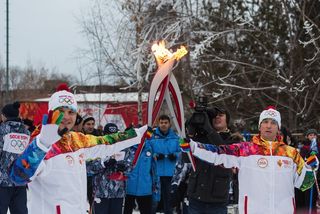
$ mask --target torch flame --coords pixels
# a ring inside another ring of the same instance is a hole
[[[173,53],[165,47],[165,41],[161,41],[158,43],[153,44],[151,49],[152,49],[154,55],[155,55],[158,65],[164,64],[167,60],[172,59],[179,60],[185,55],[189,52],[187,50],[184,46],[180,46],[180,47],[177,51]]]

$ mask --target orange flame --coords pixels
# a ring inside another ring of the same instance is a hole
[[[183,46],[180,46],[180,47],[177,51],[173,53],[165,47],[165,40],[164,42],[163,40],[158,43],[153,44],[151,50],[152,48],[153,53],[155,56],[158,64],[162,64],[166,62],[167,60],[172,59],[179,60],[188,53],[187,49]]]

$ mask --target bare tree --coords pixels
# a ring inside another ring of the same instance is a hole
[[[320,8],[320,3],[316,1],[301,1],[291,0],[269,1],[249,0],[245,1],[227,0],[205,1],[193,0],[188,1],[182,0],[158,0],[148,1],[138,0],[106,1],[99,0],[91,10],[89,19],[84,19],[83,28],[91,45],[91,50],[86,53],[90,62],[103,64],[100,70],[96,69],[100,78],[110,81],[110,76],[121,79],[127,83],[129,87],[135,87],[140,90],[147,86],[155,70],[155,63],[150,50],[153,41],[164,39],[169,41],[169,48],[179,44],[187,44],[190,51],[190,58],[186,58],[185,65],[174,70],[181,79],[182,89],[189,95],[202,93],[209,96],[211,105],[224,105],[234,116],[255,125],[260,111],[268,105],[274,105],[282,112],[284,124],[294,131],[311,126],[319,126],[320,118],[316,115],[319,104],[317,98],[320,90],[319,61],[319,41],[320,37],[318,12]]]
[[[100,80],[104,76],[109,76],[106,81],[110,80],[110,76],[115,76],[125,81],[129,86],[124,89],[131,88],[136,88],[139,94],[138,107],[139,105],[138,116],[140,123],[142,122],[142,104],[141,95],[144,88],[148,86],[150,80],[156,67],[155,61],[152,54],[151,49],[153,42],[164,39],[169,41],[168,47],[177,46],[182,43],[186,43],[185,36],[187,27],[190,23],[189,16],[178,11],[181,7],[177,4],[168,3],[167,1],[148,1],[137,0],[133,1],[96,1],[96,4],[91,8],[89,19],[83,19],[82,26],[85,33],[89,41],[91,49],[87,52],[89,61],[96,63],[103,63],[104,69],[99,76]],[[97,56],[96,52],[99,52],[99,56]]]
[[[192,34],[195,46],[192,55],[192,60],[194,80],[193,87],[196,91],[202,90],[211,97],[211,103],[223,105],[231,111],[236,116],[255,124],[261,109],[269,105],[275,105],[283,114],[283,123],[291,129],[295,130],[314,125],[319,125],[319,119],[316,115],[317,98],[320,85],[316,82],[320,75],[316,71],[319,65],[317,49],[318,45],[317,36],[318,32],[315,23],[319,23],[317,15],[312,17],[312,7],[319,8],[314,1],[307,6],[307,1],[255,1],[244,1],[238,4],[235,0],[228,1],[220,1],[213,5],[211,1],[203,1],[202,9],[203,18],[196,21],[196,27]],[[304,20],[313,20],[313,40],[309,34],[305,34],[308,29]],[[309,45],[301,45],[303,40]],[[312,64],[308,59],[311,54]]]

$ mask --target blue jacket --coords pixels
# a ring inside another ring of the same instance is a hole
[[[10,178],[8,172],[10,167],[13,162],[25,149],[28,146],[30,138],[29,133],[19,118],[15,118],[4,122],[0,124],[0,186],[5,187],[16,186]]]
[[[128,175],[127,186],[127,195],[142,196],[153,195],[154,200],[158,200],[160,197],[160,187],[159,176],[157,175],[155,163],[153,156],[153,150],[151,145],[149,141],[145,141],[145,144],[136,165]],[[130,149],[134,149],[136,152],[137,146],[135,146]]]
[[[159,160],[158,159],[156,163],[157,167],[157,172],[159,176],[173,176],[176,162],[177,162],[179,154],[180,154],[179,139],[178,135],[171,129],[169,129],[167,134],[165,135],[161,132],[160,131],[159,127],[158,127],[153,134],[151,139],[149,140],[154,150],[154,156],[156,156],[160,154],[164,154],[164,159]],[[176,158],[174,160],[170,160],[169,157],[170,154],[174,154]]]

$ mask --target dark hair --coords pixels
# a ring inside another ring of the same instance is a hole
[[[206,111],[208,115],[210,121],[216,117],[218,113],[221,113],[226,115],[226,122],[228,127],[229,127],[230,119],[230,113],[225,109],[221,107],[215,107],[211,108],[206,110]]]
[[[159,118],[159,122],[161,120],[168,120],[170,123],[170,119],[169,116],[165,115],[161,115]]]
[[[20,104],[19,102],[13,102],[15,103],[5,105],[2,109],[2,113],[7,119],[12,118],[17,118],[19,116],[19,112]]]
[[[89,121],[94,121],[95,123],[95,120],[93,116],[85,116],[81,119],[83,119],[83,124],[84,126],[86,122],[87,123]]]
[[[83,120],[83,119],[79,113],[77,113],[77,115],[75,125],[79,125]]]

